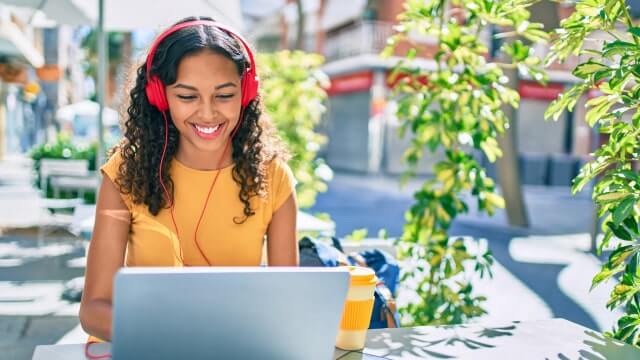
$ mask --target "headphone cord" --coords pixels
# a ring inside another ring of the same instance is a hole
[[[215,186],[219,175],[221,171],[220,166],[227,153],[235,135],[240,127],[243,118],[245,106],[241,108],[239,120],[226,143],[223,153],[218,162],[218,169],[209,189],[204,205],[199,217],[194,234],[194,242],[198,250],[209,266],[213,264],[208,258],[198,242],[197,235],[199,227],[207,207],[212,191]],[[166,156],[166,152],[168,141],[168,134],[169,130],[167,117],[165,112],[161,112],[165,123],[165,142],[163,148],[163,152],[161,157],[159,175],[160,182],[169,203],[172,222],[175,230],[180,251],[179,257],[178,259],[183,266],[185,265],[184,261],[182,245],[174,213],[175,205],[167,190],[162,177],[162,172],[164,160]]]
[[[90,345],[95,344],[100,342],[97,341],[89,341],[85,343],[84,350],[85,357],[91,360],[109,359],[113,357],[112,356],[111,354],[97,355],[92,355],[89,351]]]

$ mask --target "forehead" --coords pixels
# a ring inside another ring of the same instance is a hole
[[[180,62],[177,69],[177,82],[188,82],[195,86],[196,83],[225,82],[231,81],[233,82],[239,80],[239,76],[235,64],[231,60],[224,56],[211,51],[202,51],[197,53],[185,56]]]

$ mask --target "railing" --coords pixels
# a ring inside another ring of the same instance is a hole
[[[360,21],[333,34],[328,34],[326,38],[324,54],[328,61],[336,60],[358,55],[367,54],[378,54],[383,50],[387,42],[387,38],[393,34],[393,24],[388,22],[372,21]]]

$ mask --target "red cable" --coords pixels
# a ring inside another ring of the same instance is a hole
[[[183,266],[184,264],[184,260],[183,256],[182,245],[180,241],[179,231],[175,220],[174,213],[174,206],[172,198],[169,194],[164,184],[162,177],[163,165],[166,153],[167,146],[168,142],[168,134],[169,130],[168,121],[165,112],[161,112],[164,119],[165,125],[165,141],[163,146],[163,150],[160,163],[159,172],[159,180],[164,192],[170,207],[171,218],[175,229],[180,252],[178,259]]]
[[[231,144],[234,136],[239,128],[243,118],[244,108],[243,106],[241,109],[239,121],[237,123],[229,139],[226,143],[224,152],[218,162],[218,170],[209,190],[204,206],[199,218],[194,234],[194,241],[199,251],[209,266],[212,266],[212,262],[210,261],[202,250],[199,243],[197,239],[197,235],[200,223],[203,217],[206,210],[211,193],[217,181],[218,176],[221,171],[220,167],[222,162],[225,157],[230,144]]]
[[[85,357],[92,360],[107,359],[112,357],[111,354],[98,355],[94,355],[90,354],[89,349],[90,345],[95,344],[100,342],[96,341],[88,341],[85,345],[84,349]]]
[[[205,254],[198,241],[197,236],[200,224],[206,210],[210,196],[221,171],[220,167],[226,155],[233,138],[238,130],[242,121],[244,112],[244,107],[241,107],[239,120],[234,128],[230,137],[225,146],[223,153],[218,162],[217,166],[218,170],[212,182],[207,195],[204,206],[199,217],[194,234],[194,242],[198,250],[209,266],[212,266],[212,263]],[[182,245],[177,224],[175,220],[174,211],[175,205],[164,184],[162,177],[162,170],[168,142],[168,121],[165,112],[161,112],[165,122],[165,142],[163,148],[163,152],[161,157],[159,175],[160,183],[170,204],[171,217],[178,241],[180,252],[178,259],[184,267],[184,261]]]

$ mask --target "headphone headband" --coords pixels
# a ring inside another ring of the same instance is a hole
[[[149,77],[154,56],[157,48],[164,39],[173,33],[184,28],[197,25],[209,25],[220,29],[239,40],[245,49],[250,61],[250,68],[247,70],[251,71],[255,69],[255,63],[253,53],[245,39],[230,27],[211,20],[194,20],[177,24],[174,26],[166,30],[158,36],[152,45],[148,54],[146,63],[147,77]]]
[[[249,68],[244,70],[241,79],[241,86],[242,92],[241,105],[245,108],[258,94],[259,81],[256,71],[256,66],[253,53],[250,47],[244,38],[228,26],[211,20],[194,20],[177,24],[166,30],[158,36],[152,45],[146,60],[146,74],[147,80],[146,91],[150,104],[154,105],[159,111],[163,112],[168,110],[168,105],[164,85],[156,75],[151,76],[151,69],[153,61],[157,48],[166,37],[179,30],[190,26],[205,25],[215,27],[221,30],[240,41],[249,59]]]

